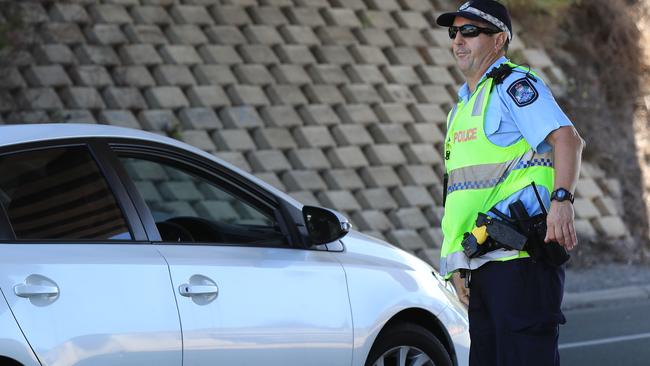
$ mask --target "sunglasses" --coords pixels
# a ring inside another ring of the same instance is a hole
[[[458,32],[465,38],[471,38],[479,36],[479,34],[483,33],[488,34],[494,34],[502,32],[500,30],[495,30],[495,29],[479,27],[471,24],[466,24],[461,26],[450,26],[448,29],[450,39],[455,39]]]

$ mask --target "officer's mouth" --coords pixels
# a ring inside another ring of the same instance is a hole
[[[464,52],[460,51],[462,52],[455,52],[454,54],[457,59],[463,58],[469,55],[471,53],[469,52]]]

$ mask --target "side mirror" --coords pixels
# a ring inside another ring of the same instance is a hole
[[[304,206],[302,210],[304,220],[309,237],[312,241],[312,245],[326,244],[341,238],[349,232],[351,225],[346,217],[336,211],[320,207],[312,206]]]

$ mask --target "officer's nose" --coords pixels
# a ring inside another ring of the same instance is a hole
[[[455,44],[462,44],[466,41],[465,40],[460,31],[458,31],[452,41]]]

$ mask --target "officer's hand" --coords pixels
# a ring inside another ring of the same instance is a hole
[[[451,278],[452,283],[456,291],[456,293],[459,299],[465,306],[469,306],[469,302],[470,290],[465,287],[465,283],[464,279],[460,277],[460,272],[454,272]]]
[[[574,223],[574,208],[571,202],[567,201],[552,201],[550,211],[547,217],[547,229],[546,236],[544,241],[547,243],[555,241],[564,246],[568,250],[572,250],[577,244],[577,238]]]

